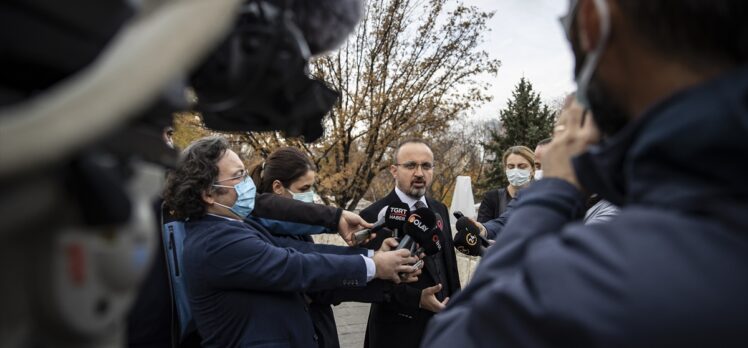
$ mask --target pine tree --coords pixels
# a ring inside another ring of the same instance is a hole
[[[508,184],[506,180],[502,163],[503,152],[511,146],[522,145],[534,149],[537,143],[551,135],[555,118],[549,107],[541,101],[539,93],[534,92],[531,83],[523,77],[514,90],[512,98],[508,100],[507,107],[500,111],[501,128],[490,130],[490,140],[483,145],[488,159],[488,171],[481,184],[484,188],[489,189],[499,187],[504,187]]]

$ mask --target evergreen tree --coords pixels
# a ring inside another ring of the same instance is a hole
[[[503,152],[511,146],[522,145],[526,146],[533,150],[539,141],[551,136],[555,118],[549,107],[541,101],[539,93],[534,92],[531,83],[523,77],[518,84],[513,92],[513,97],[508,100],[507,107],[500,111],[501,126],[490,131],[490,140],[483,145],[488,159],[488,171],[481,184],[486,190],[498,187],[505,187],[508,183],[505,177],[502,161]]]

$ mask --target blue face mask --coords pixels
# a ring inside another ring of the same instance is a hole
[[[249,176],[245,176],[239,183],[233,186],[215,184],[212,186],[228,188],[234,188],[237,194],[237,199],[233,206],[231,207],[215,202],[218,205],[228,209],[242,219],[247,218],[254,208],[256,192],[255,184]]]
[[[308,203],[314,203],[314,191],[312,190],[306,192],[298,193],[293,192],[287,189],[288,192],[292,194],[293,198],[293,199]]]

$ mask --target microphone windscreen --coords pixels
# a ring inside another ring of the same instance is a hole
[[[364,0],[291,0],[290,8],[294,14],[294,21],[301,31],[308,45],[312,55],[317,55],[335,49],[343,43],[356,26],[363,15],[364,7]],[[273,0],[277,5],[281,6],[288,0]]]
[[[412,236],[416,234],[422,234],[427,232],[435,227],[436,218],[434,213],[430,209],[426,208],[419,208],[410,214],[403,228],[406,234],[408,234]]]
[[[404,225],[408,219],[410,215],[410,211],[408,205],[402,202],[398,202],[392,204],[387,208],[385,217],[386,225],[389,229],[402,231]]]
[[[425,254],[430,256],[435,254],[442,250],[441,240],[442,236],[441,230],[434,228],[427,233],[421,234],[421,237],[416,240]]]
[[[466,217],[462,217],[457,220],[455,227],[458,230],[454,237],[454,245],[457,250],[464,254],[472,256],[480,256],[481,252],[480,248],[482,244],[479,235],[480,230]]]
[[[434,212],[427,208],[419,208],[411,214],[404,228],[405,233],[411,237],[415,242],[419,244],[424,253],[431,256],[441,250],[441,244],[439,236],[439,230],[436,226],[436,216]]]

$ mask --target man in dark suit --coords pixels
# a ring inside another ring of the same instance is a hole
[[[443,248],[439,253],[424,258],[425,265],[422,274],[416,283],[395,286],[390,293],[386,302],[372,304],[366,333],[365,346],[372,348],[417,347],[420,343],[429,319],[444,308],[450,296],[456,293],[460,288],[459,278],[447,207],[443,204],[424,195],[432,181],[434,166],[434,156],[428,145],[420,139],[406,140],[398,146],[394,157],[397,162],[389,167],[396,183],[395,189],[387,196],[361,211],[361,217],[370,222],[376,220],[380,211],[393,203],[402,202],[406,204],[413,210],[424,206],[434,211],[442,221],[438,224],[442,230]],[[377,247],[384,236],[379,236],[368,247]]]

